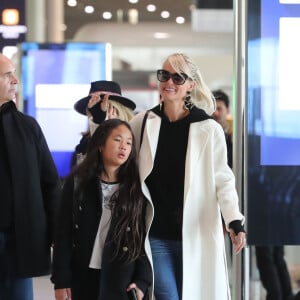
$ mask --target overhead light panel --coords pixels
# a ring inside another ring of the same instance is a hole
[[[170,17],[170,12],[168,11],[162,11],[161,14],[160,14],[163,19],[166,19]]]
[[[88,14],[90,14],[94,12],[94,7],[90,5],[86,5],[88,6],[85,6],[84,11]]]
[[[185,18],[181,16],[177,16],[179,17],[176,17],[176,23],[179,24],[184,24],[185,22]]]
[[[147,5],[147,11],[151,12],[155,12],[156,10],[156,6],[154,4],[151,4]]]
[[[67,3],[68,6],[73,7],[77,6],[77,1],[75,0],[68,0]]]
[[[102,15],[103,19],[108,20],[112,19],[112,13],[108,11],[105,11],[105,13],[104,11]]]

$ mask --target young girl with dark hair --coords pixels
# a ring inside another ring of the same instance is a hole
[[[67,178],[63,188],[61,206],[53,253],[53,271],[52,280],[55,285],[55,296],[57,300],[71,299],[76,300],[115,300],[129,299],[130,290],[135,289],[139,300],[144,298],[152,282],[152,273],[148,258],[145,252],[146,225],[145,216],[147,203],[141,192],[138,171],[136,163],[136,154],[134,137],[128,123],[117,119],[112,119],[104,122],[97,128],[91,139],[85,160],[75,168]]]

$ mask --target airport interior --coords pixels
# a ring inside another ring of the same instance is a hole
[[[230,96],[230,112],[228,116],[233,128],[233,167],[241,208],[246,218],[247,245],[240,255],[231,255],[229,241],[225,236],[232,300],[266,300],[266,291],[262,285],[256,263],[255,246],[283,246],[294,295],[300,291],[300,160],[299,156],[300,136],[299,132],[300,98],[297,88],[299,82],[300,24],[300,0],[108,0],[0,0],[0,11],[2,16],[0,45],[3,53],[15,62],[20,83],[17,102],[20,109],[36,118],[43,130],[61,177],[67,175],[70,156],[87,124],[85,118],[75,113],[73,107],[78,99],[85,96],[91,82],[97,80],[113,80],[121,84],[123,95],[136,101],[137,112],[146,110],[158,104],[159,98],[156,71],[167,56],[173,53],[184,53],[191,57],[199,67],[204,80],[211,90],[221,89]],[[53,286],[48,276],[34,278],[34,300],[54,299]],[[4,11],[13,14],[5,19]],[[56,135],[58,131],[62,133],[60,138]],[[54,117],[56,122],[48,122]]]

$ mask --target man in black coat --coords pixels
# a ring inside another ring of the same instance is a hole
[[[33,300],[32,277],[50,274],[50,257],[55,216],[58,204],[60,185],[58,174],[44,136],[39,125],[33,118],[18,111],[14,102],[16,90],[17,80],[14,73],[15,68],[12,62],[0,53],[0,181],[1,185],[0,198],[0,299],[11,300]]]

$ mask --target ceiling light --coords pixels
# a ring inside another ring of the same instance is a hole
[[[5,25],[18,25],[19,23],[19,11],[16,9],[4,9],[2,13],[2,23]]]
[[[165,19],[169,18],[170,16],[170,12],[168,11],[162,11],[161,13],[161,17]]]
[[[105,11],[105,13],[104,11],[102,15],[103,19],[108,20],[110,20],[112,17],[112,13],[108,11]]]
[[[75,0],[68,0],[67,5],[71,7],[73,7],[77,6],[77,1]]]
[[[153,38],[160,39],[166,39],[170,37],[170,34],[165,32],[155,32],[153,36],[155,37]]]
[[[148,4],[150,5],[147,5],[147,9],[149,12],[153,12],[156,11],[156,6],[152,4]]]
[[[185,23],[185,18],[180,16],[178,17],[176,17],[176,22],[177,24],[181,24]]]
[[[134,4],[139,2],[137,1],[139,0],[128,0],[130,4],[131,3]]]
[[[94,12],[94,7],[89,5],[87,6],[85,6],[84,11],[88,14],[90,14]]]

